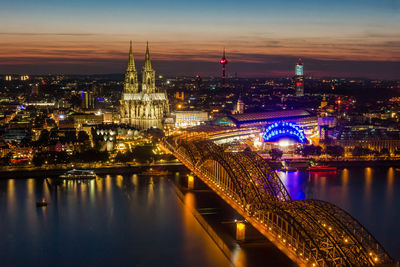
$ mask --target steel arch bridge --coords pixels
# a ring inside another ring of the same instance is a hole
[[[330,203],[318,200],[292,200],[287,190],[274,170],[270,168],[267,162],[256,153],[251,151],[239,152],[226,152],[219,146],[209,140],[201,139],[196,139],[195,135],[182,135],[163,139],[162,146],[176,157],[214,191],[290,258],[300,265],[319,266],[368,266],[394,264],[393,260],[379,243],[358,221],[345,211]]]

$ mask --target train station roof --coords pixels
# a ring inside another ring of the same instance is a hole
[[[315,115],[308,111],[304,110],[279,110],[281,111],[260,112],[252,113],[238,114],[234,114],[227,116],[232,122],[238,126],[243,125],[262,123],[279,120],[293,120],[305,118],[314,117]]]

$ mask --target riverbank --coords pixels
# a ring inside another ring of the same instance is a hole
[[[134,172],[136,173],[140,173],[149,169],[150,168],[157,170],[179,171],[187,169],[184,165],[179,162],[174,161],[172,162],[160,162],[145,164],[117,164],[113,165],[91,164],[58,165],[42,167],[29,167],[31,168],[23,167],[16,168],[9,167],[0,169],[0,179],[7,179],[12,178],[16,179],[25,178],[30,177],[28,178],[46,177],[57,176],[62,174],[66,171],[74,168],[79,169],[91,169],[95,170],[96,174],[109,174],[130,173]]]
[[[167,161],[142,164],[136,163],[118,163],[112,164],[88,163],[49,165],[40,167],[28,166],[18,166],[0,167],[0,179],[15,178],[24,178],[29,177],[33,178],[47,176],[57,176],[68,170],[74,169],[91,169],[95,170],[97,174],[104,174],[108,173],[112,174],[117,173],[128,173],[135,172],[139,173],[149,169],[175,171],[185,170],[186,168],[181,162],[173,160],[175,161]],[[352,160],[316,159],[308,158],[310,159],[286,159],[287,166],[293,167],[300,170],[308,167],[308,161],[312,161],[321,165],[327,165],[340,168],[359,167],[389,167],[400,168],[400,159],[392,160],[385,159],[365,160]],[[282,169],[282,161],[269,161],[272,168],[277,170]]]
[[[369,160],[357,159],[329,159],[301,158],[295,159],[284,159],[272,161],[273,160],[268,160],[270,165],[273,169],[280,170],[284,169],[283,166],[282,161],[285,161],[285,165],[288,167],[295,168],[299,170],[306,170],[310,165],[311,161],[319,165],[326,165],[339,168],[364,167],[389,167],[400,168],[400,159],[393,160],[385,159],[373,159]]]
[[[236,233],[236,219],[243,222],[243,217],[239,214],[227,203],[222,199],[205,184],[200,179],[196,178],[193,184],[194,189],[188,189],[186,176],[180,176],[180,178],[173,183],[173,189],[183,208],[189,212],[196,220],[197,222],[234,266],[261,266],[267,259],[270,266],[296,266],[293,262],[250,224],[245,222],[245,240],[237,241],[235,237]]]
[[[376,160],[321,160],[315,161],[318,163],[322,165],[327,165],[341,168],[352,167],[400,167],[400,160],[382,160],[378,159]]]

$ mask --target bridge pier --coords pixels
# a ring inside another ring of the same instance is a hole
[[[246,223],[243,221],[237,221],[236,224],[236,240],[239,241],[243,242],[246,241]]]
[[[284,185],[272,167],[259,155],[253,152],[247,151],[235,153],[227,153],[216,144],[210,140],[208,134],[193,133],[165,138],[162,145],[192,171],[187,180],[188,190],[193,190],[195,185],[194,176],[196,176],[230,205],[247,221],[235,221],[236,238],[238,242],[252,240],[252,231],[256,230],[269,240],[291,259],[300,265],[332,265],[365,266],[393,264],[394,260],[390,256],[378,242],[359,222],[346,212],[338,207],[327,202],[316,200],[305,200],[293,201]]]
[[[188,188],[189,190],[193,190],[194,188],[194,177],[193,173],[189,173],[191,174],[188,174],[187,179],[188,177],[187,184],[188,184]]]

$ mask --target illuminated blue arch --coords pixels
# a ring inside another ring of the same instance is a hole
[[[282,122],[276,122],[269,125],[265,128],[263,135],[264,142],[274,142],[284,137],[291,138],[295,139],[297,142],[302,143],[307,143],[307,139],[305,136],[303,129],[295,124],[294,123],[281,121]]]

